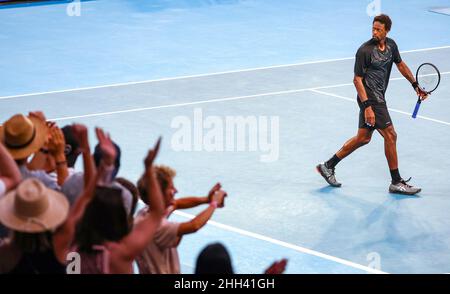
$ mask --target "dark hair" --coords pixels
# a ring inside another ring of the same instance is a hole
[[[66,125],[61,129],[63,133],[66,144],[66,155],[68,167],[74,167],[76,161],[80,153],[79,151],[78,153],[79,144],[75,138],[73,134],[73,129],[71,125]]]
[[[115,181],[117,182],[125,188],[131,193],[132,197],[132,203],[130,212],[130,216],[133,216],[136,210],[137,203],[139,199],[139,192],[136,186],[130,181],[124,178],[120,177],[121,178],[116,178]]]
[[[13,242],[16,247],[20,249],[21,252],[25,253],[29,253],[44,252],[49,250],[53,250],[52,239],[52,231],[46,231],[38,233],[33,233],[21,232],[13,230],[11,231],[12,237]]]
[[[380,14],[374,18],[373,23],[375,22],[379,22],[383,24],[384,24],[386,31],[390,31],[392,24],[392,22],[389,16],[384,14]]]
[[[93,245],[100,245],[108,241],[116,242],[128,235],[131,229],[131,224],[129,223],[127,214],[123,203],[122,190],[118,188],[106,187],[97,187],[93,198],[86,208],[83,216],[76,229],[75,242],[81,252],[93,252]]]
[[[147,188],[147,183],[146,174],[144,173],[139,179],[137,182],[137,186],[139,193],[140,199],[147,205],[149,205],[148,193]]]
[[[114,142],[112,142],[116,150],[117,154],[114,165],[115,167],[112,175],[112,179],[116,179],[115,178],[119,171],[120,166],[121,150],[119,146]],[[94,153],[93,155],[96,167],[97,165],[97,168],[100,164],[102,157],[102,152],[98,143],[95,147]]]
[[[218,243],[214,243],[209,245],[202,250],[197,259],[196,265],[195,274],[234,274],[233,270],[230,256],[227,250],[222,244]]]

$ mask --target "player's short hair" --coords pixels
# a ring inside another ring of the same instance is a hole
[[[390,31],[392,24],[392,22],[389,16],[385,14],[380,14],[374,18],[373,23],[375,22],[379,22],[383,24],[384,24],[386,31]]]

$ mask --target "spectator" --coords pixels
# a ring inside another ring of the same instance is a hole
[[[231,258],[226,248],[222,244],[218,243],[213,244],[209,245],[203,249],[197,259],[195,271],[195,274],[232,274],[234,273],[232,265]]]
[[[138,201],[140,197],[139,192],[136,186],[130,181],[122,177],[118,178],[116,178],[116,182],[120,184],[120,185],[128,190],[132,196],[132,200],[130,213],[129,214],[130,222],[132,225],[133,221],[133,218],[136,211]]]
[[[15,163],[13,159],[9,153],[3,145],[3,142],[0,142],[0,199],[7,192],[16,187],[19,183],[21,179],[21,175],[16,163]],[[0,238],[4,238],[8,235],[8,231],[0,222]]]
[[[24,179],[33,177],[38,179],[49,188],[56,190],[60,190],[60,185],[64,182],[67,176],[67,164],[64,152],[64,148],[65,144],[64,139],[60,130],[52,124],[47,125],[44,114],[40,112],[32,112],[28,117],[21,114],[17,114],[13,116],[0,127],[0,141],[4,142],[6,148],[18,165],[22,176]],[[57,173],[57,179],[50,176],[43,170],[30,170],[27,166],[29,157],[40,150],[48,142],[49,151],[55,162]]]
[[[81,152],[78,147],[79,147],[78,143],[74,135],[73,129],[73,125],[65,125],[61,130],[65,142],[64,153],[67,159],[67,163],[68,177],[75,173],[74,167],[77,159]],[[57,177],[56,170],[56,166],[54,158],[49,153],[48,143],[46,143],[34,156],[31,162],[27,165],[30,170],[43,170],[56,179]],[[55,123],[51,122],[47,122],[47,126],[51,129],[57,127]]]
[[[197,259],[195,271],[195,274],[234,274],[232,263],[230,256],[226,248],[222,244],[218,243],[214,243],[207,246],[202,250]],[[282,274],[285,270],[287,263],[287,259],[283,259],[275,262],[265,270],[264,274]]]
[[[51,122],[47,122],[47,127],[49,128],[50,134],[49,139],[39,151],[35,153],[31,161],[27,165],[28,170],[32,171],[39,170],[46,172],[49,177],[60,186],[65,182],[67,178],[71,176],[74,172],[73,168],[69,168],[67,162],[62,162],[65,164],[57,164],[55,158],[55,152],[63,153],[67,155],[68,146],[65,142],[65,139],[62,131],[55,123]]]
[[[163,216],[164,211],[162,194],[154,173],[153,162],[158,152],[160,144],[160,139],[154,149],[150,150],[145,160],[145,173],[148,185],[146,190],[150,192],[142,197],[147,196],[153,204],[149,214],[131,230],[120,195],[114,196],[113,187],[109,186],[105,188],[104,184],[108,183],[107,179],[111,177],[116,154],[112,141],[98,128],[97,135],[102,153],[102,159],[100,163],[98,173],[94,180],[90,179],[85,193],[77,199],[67,220],[58,232],[54,238],[56,254],[62,262],[68,252],[74,250],[79,252],[83,261],[81,265],[81,273],[133,273],[132,262],[145,248],[152,238]],[[83,156],[85,160],[92,160],[88,151],[84,151]],[[96,182],[104,186],[95,188]],[[88,149],[88,145],[83,144],[84,150]]]
[[[52,230],[59,226],[63,222],[68,214],[69,206],[67,199],[61,194],[53,190],[47,188],[38,180],[33,178],[29,178],[20,183],[16,190],[10,192],[0,200],[0,221],[11,230],[12,238],[0,241],[0,273],[26,273],[30,274],[47,273],[65,273],[65,268],[63,264],[57,260],[54,254],[52,243]]]
[[[81,153],[81,151],[79,148],[79,144],[74,133],[74,129],[73,125],[67,125],[62,128],[62,130],[66,144],[65,151],[66,156],[67,160],[67,164],[69,169],[74,169],[77,159]]]
[[[116,153],[116,157],[114,161],[114,168],[112,174],[112,179],[115,179],[118,173],[120,168],[121,150],[119,146],[116,143],[112,142],[113,145]],[[101,149],[101,147],[98,143],[95,148],[94,153],[93,155],[95,164],[98,168],[102,159],[104,153]]]
[[[0,198],[7,192],[16,187],[19,183],[21,179],[21,175],[19,170],[16,164],[11,156],[7,150],[3,145],[3,139],[0,143]]]
[[[214,186],[206,197],[188,197],[175,200],[174,197],[177,192],[173,182],[175,175],[175,171],[167,166],[159,166],[155,168],[157,177],[163,192],[166,210],[165,217],[157,231],[154,238],[148,245],[144,252],[136,259],[140,273],[147,274],[180,274],[180,264],[177,249],[179,243],[184,235],[196,232],[206,224],[213,214],[216,208],[224,206],[225,191],[221,190],[221,186],[219,183]],[[208,203],[209,206],[190,221],[181,223],[169,222],[167,219],[171,213],[176,209],[189,208]],[[141,218],[146,217],[153,204],[145,199],[141,199],[148,205],[141,210],[136,218],[135,223],[139,224]],[[142,176],[138,183],[138,188],[141,195],[146,195],[146,178]]]
[[[133,196],[131,192],[123,186],[115,179],[120,167],[120,157],[121,151],[119,146],[113,142],[112,143],[114,148],[117,156],[113,163],[113,169],[111,175],[110,186],[121,189],[122,193],[122,197],[127,214],[132,217]],[[62,191],[67,197],[72,205],[83,190],[84,185],[84,176],[82,172],[78,172],[73,174],[64,184],[62,187]],[[98,169],[103,155],[98,143],[93,154],[95,164]]]

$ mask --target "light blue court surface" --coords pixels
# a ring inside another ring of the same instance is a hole
[[[380,256],[381,271],[392,273],[450,273],[450,189],[447,184],[447,170],[450,165],[450,85],[450,16],[429,12],[429,8],[450,6],[449,1],[381,1],[381,9],[393,18],[391,37],[395,39],[407,64],[414,70],[423,62],[434,62],[442,72],[441,86],[422,107],[416,120],[411,119],[410,114],[415,104],[415,96],[408,82],[394,68],[387,96],[392,118],[397,129],[400,172],[424,189],[419,197],[392,196],[386,191],[390,180],[381,137],[375,134],[372,142],[339,164],[337,174],[344,186],[339,189],[328,188],[314,169],[316,163],[327,159],[356,131],[358,119],[355,90],[352,84],[354,55],[359,45],[370,38],[371,18],[365,12],[370,1],[317,1],[308,4],[302,1],[145,1],[106,0],[81,2],[81,17],[69,17],[66,13],[67,3],[0,8],[0,82],[0,120],[4,121],[14,113],[42,109],[48,117],[64,125],[75,121],[106,128],[123,149],[121,175],[136,181],[142,170],[142,160],[148,148],[160,134],[164,139],[158,162],[168,164],[178,171],[176,182],[180,196],[206,194],[214,182],[221,181],[229,194],[225,209],[216,211],[212,223],[196,234],[185,237],[179,247],[183,273],[193,273],[196,256],[206,244],[219,241],[224,243],[231,253],[237,273],[260,273],[276,259],[289,258],[287,273],[373,273],[374,256]],[[277,117],[279,121],[279,146],[276,162],[261,162],[264,150],[232,152],[177,151],[172,141],[178,131],[171,125],[183,117],[194,123],[194,114],[201,112],[204,119],[215,116],[224,121],[226,116]],[[202,209],[198,207],[173,216],[175,221],[184,221]]]

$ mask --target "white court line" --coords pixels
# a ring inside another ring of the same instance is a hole
[[[348,86],[352,86],[355,84],[351,83],[343,83],[341,84],[332,85],[328,86],[316,87],[313,89],[324,89],[341,87]],[[406,78],[402,77],[404,76],[400,77],[391,78],[388,80],[393,81],[402,80]],[[421,77],[437,75],[437,73],[435,73],[431,74],[419,75],[419,77]],[[450,74],[450,71],[446,71],[448,72],[440,72],[441,76],[444,75]]]
[[[326,63],[339,61],[350,60],[354,59],[354,57],[345,57],[343,58],[329,59],[297,63],[281,65],[270,66],[228,71],[219,72],[202,74],[194,75],[190,75],[167,78],[148,80],[129,82],[97,86],[85,87],[71,89],[50,91],[44,92],[32,93],[6,96],[0,97],[0,100],[7,99],[40,95],[70,92],[88,90],[123,86],[157,82],[168,81],[183,79],[187,79],[212,76],[228,74],[235,73],[247,72],[278,68],[298,66],[314,64]],[[450,48],[450,44],[446,46],[425,48],[411,50],[401,51],[401,53],[410,53],[421,52],[446,49]]]
[[[421,52],[435,50],[446,49],[450,48],[450,47],[448,44],[447,46],[433,47],[420,49],[416,49],[410,50],[400,51],[400,53],[408,53]]]
[[[318,89],[310,89],[310,91],[320,94],[329,96],[333,97],[352,102],[353,103],[357,103],[356,99],[354,98],[347,97],[330,93],[317,90]],[[422,119],[439,123],[450,126],[450,123],[445,121],[435,119],[424,116],[418,115],[417,118],[421,118]],[[399,110],[392,108],[388,108],[390,111],[395,112],[406,115],[411,117],[412,113],[407,112]]]
[[[209,220],[207,224],[232,232],[274,244],[300,252],[318,257],[338,263],[347,266],[371,273],[376,274],[389,274],[385,272],[365,266],[346,260],[333,256],[329,255],[313,250],[279,240],[259,234],[248,231],[213,221]],[[178,211],[175,211],[174,214],[191,219],[196,216],[193,215]]]
[[[50,118],[51,121],[60,121],[102,116],[126,113],[138,112],[158,109],[179,107],[186,106],[220,102],[256,98],[260,97],[281,95],[298,93],[307,91],[311,91],[325,95],[336,97],[356,103],[356,98],[351,98],[329,93],[320,91],[318,90],[344,86],[354,85],[350,83],[348,84],[340,84],[327,86],[281,91],[273,92],[250,95],[229,97],[223,98],[204,100],[189,102],[163,105],[139,108],[106,112],[94,113],[83,115],[54,118]],[[419,115],[416,117],[419,118],[447,125],[450,123]],[[410,113],[395,109],[389,108],[389,110],[407,115],[411,115]],[[403,77],[389,79],[392,80],[399,80],[404,79]],[[450,74],[450,72],[445,72],[440,75]]]
[[[219,102],[246,99],[268,96],[273,96],[277,95],[290,94],[307,91],[314,88],[303,88],[305,89],[290,90],[258,94],[242,96],[238,96],[222,98],[206,100],[202,100],[198,101],[164,105],[139,108],[124,110],[105,112],[75,116],[56,118],[51,118],[47,120],[54,121],[59,121],[91,117],[110,115],[117,114],[134,112],[138,112],[157,109],[178,107],[185,106],[202,104]]]

